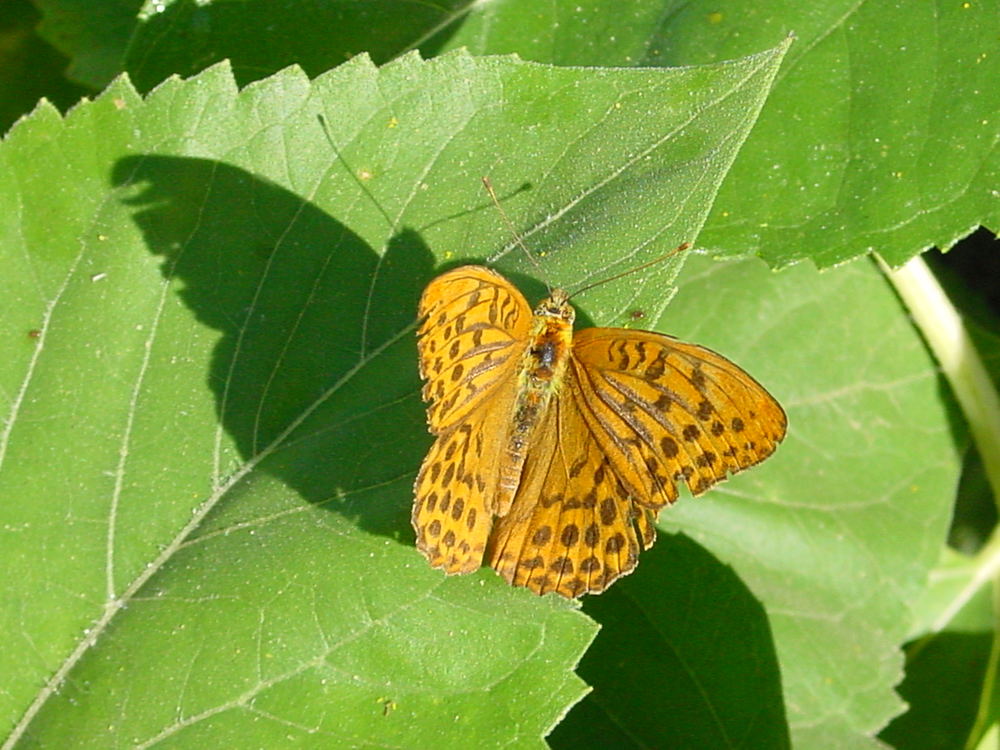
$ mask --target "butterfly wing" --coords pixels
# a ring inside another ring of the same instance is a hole
[[[467,573],[479,568],[491,526],[500,459],[516,387],[516,371],[530,328],[531,310],[519,291],[499,275],[483,267],[467,266],[440,275],[426,287],[418,311],[425,320],[418,333],[420,375],[425,379],[424,398],[429,401],[427,417],[431,432],[437,436],[416,479],[412,521],[417,537],[417,545],[433,567],[443,568],[447,573]]]
[[[677,497],[675,482],[684,480],[694,495],[700,494],[722,479],[768,458],[785,435],[788,420],[781,406],[755,379],[729,360],[708,349],[653,332],[608,328],[589,328],[575,334],[571,366],[579,386],[579,402],[584,419],[624,485],[645,506],[656,510]]]
[[[502,445],[496,435],[501,434],[502,424],[488,414],[479,419],[474,414],[463,423],[439,435],[427,454],[415,483],[415,497],[412,515],[412,524],[416,533],[416,545],[433,567],[441,568],[450,574],[473,572],[481,566],[485,548],[493,522],[492,500],[495,495],[498,478],[496,470]]]
[[[430,403],[427,416],[431,431],[436,435],[462,422],[492,395],[497,386],[509,377],[518,364],[531,326],[532,311],[522,294],[502,276],[482,266],[464,266],[440,275],[429,284],[421,297],[418,315],[425,320],[418,331],[419,374],[425,381],[422,398]]]
[[[611,582],[635,568],[639,552],[655,542],[654,513],[640,505],[619,479],[605,451],[585,421],[577,403],[582,396],[570,370],[561,390],[557,393],[529,451],[522,480],[509,514],[496,520],[487,553],[488,562],[512,585],[524,586],[539,594],[555,591],[567,597],[603,591]]]

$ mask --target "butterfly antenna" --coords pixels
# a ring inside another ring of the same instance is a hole
[[[528,249],[511,221],[502,206],[496,194],[489,177],[483,175],[482,180],[485,188],[514,238],[516,242],[523,250],[542,278],[546,275],[537,259]],[[551,287],[546,283],[551,292]]]
[[[692,243],[685,242],[674,249],[660,256],[642,264],[607,278],[601,279],[595,282],[573,292],[567,299],[571,298],[579,294],[604,284],[632,274],[664,261],[675,255],[680,253],[690,248]]]

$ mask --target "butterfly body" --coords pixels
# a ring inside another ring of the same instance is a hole
[[[654,332],[595,327],[573,333],[574,311],[564,290],[555,290],[532,311],[518,290],[499,274],[480,266],[467,266],[444,273],[429,284],[421,300],[418,347],[430,430],[436,437],[416,479],[413,519],[418,547],[433,565],[450,573],[470,573],[486,561],[510,582],[541,594],[554,591],[569,597],[600,591],[636,567],[639,552],[655,542],[655,512],[677,498],[676,482],[685,482],[694,494],[769,456],[784,435],[787,421],[781,407],[758,383],[732,363],[709,350]]]
[[[511,428],[501,466],[500,495],[495,506],[496,515],[507,515],[521,481],[525,458],[539,424],[543,422],[558,386],[562,383],[569,360],[573,335],[572,328],[575,312],[568,302],[566,293],[561,290],[555,291],[537,307],[532,317],[530,332],[517,369],[517,386],[510,423]]]

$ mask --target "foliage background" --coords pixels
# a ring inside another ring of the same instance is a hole
[[[879,3],[601,2],[107,2],[17,0],[3,6],[0,114],[8,134],[0,150],[4,336],[0,551],[8,578],[2,593],[5,746],[85,747],[220,744],[279,746],[478,744],[693,747],[986,747],[996,736],[993,496],[988,480],[997,457],[968,451],[967,421],[996,412],[961,407],[871,251],[895,266],[997,220],[998,7],[992,2]],[[568,285],[660,253],[696,234],[700,255],[581,297],[581,315],[600,325],[640,322],[723,351],[768,385],[790,411],[791,435],[769,464],[661,514],[661,538],[634,575],[581,606],[505,588],[490,571],[447,581],[423,564],[408,528],[409,486],[425,446],[410,330],[415,296],[441,263],[490,260],[537,296],[541,285],[477,190],[489,171],[552,280]],[[996,383],[995,265],[977,265],[973,279],[939,270]],[[560,71],[451,53],[460,48],[564,66],[725,66],[667,71]],[[41,96],[63,109],[112,84],[64,120]],[[963,263],[994,264],[995,247],[986,250]],[[336,150],[323,137],[315,112],[325,115]],[[385,70],[349,58],[364,51]]]

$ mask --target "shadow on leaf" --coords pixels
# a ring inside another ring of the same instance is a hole
[[[607,593],[583,599],[583,611],[602,624],[601,631],[576,670],[594,689],[549,736],[552,748],[595,746],[610,748],[790,748],[778,662],[766,613],[759,602],[732,570],[687,536],[660,533],[656,545],[643,554],[635,573],[616,584]]]
[[[409,511],[411,481],[429,441],[420,400],[413,327],[418,296],[433,272],[433,257],[415,232],[405,229],[391,239],[382,258],[345,225],[297,195],[238,168],[206,159],[142,156],[120,161],[113,176],[116,185],[139,191],[125,202],[139,208],[134,215],[151,251],[162,258],[161,270],[199,321],[221,332],[206,377],[216,399],[218,418],[239,454],[223,457],[220,474],[253,461],[308,501],[356,518],[365,530],[397,538],[410,539]],[[398,483],[398,503],[366,503],[366,490]]]
[[[911,750],[933,750],[937,748],[964,748],[976,723],[976,714],[990,664],[990,655],[993,638],[991,632],[949,632],[945,631],[907,645],[906,677],[898,689],[901,696],[909,705],[908,711],[897,717],[880,733],[879,738],[893,747]]]

